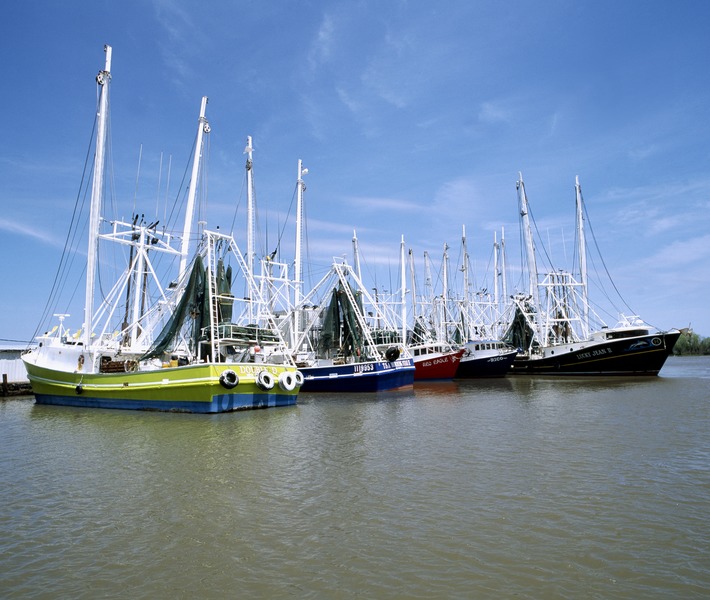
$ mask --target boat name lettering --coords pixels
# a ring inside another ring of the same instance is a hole
[[[588,352],[580,353],[576,356],[578,360],[587,359],[593,357],[600,356],[613,353],[611,348],[598,348]]]
[[[505,356],[495,356],[497,357],[492,357],[487,361],[490,362],[497,362],[503,360],[507,359],[506,358]]]
[[[259,372],[265,370],[276,374],[277,370],[275,369],[262,366],[252,366],[236,365],[238,369],[241,374],[251,374],[255,375]]]
[[[373,371],[374,369],[374,365],[370,363],[366,363],[364,364],[355,364],[354,367],[354,372],[366,372]]]
[[[598,348],[600,349],[596,349],[591,352],[592,356],[595,356],[604,355],[608,353],[612,353],[610,348]]]

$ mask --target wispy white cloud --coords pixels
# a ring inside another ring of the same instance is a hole
[[[339,221],[326,220],[312,217],[309,214],[307,221],[307,228],[310,233],[321,233],[334,234],[340,237],[351,237],[353,233],[353,228],[352,226]]]
[[[398,109],[404,109],[409,104],[408,91],[410,87],[416,80],[409,64],[418,63],[415,48],[416,46],[406,33],[395,34],[389,30],[385,35],[379,47],[379,51],[375,53],[361,76],[362,85],[377,98]]]
[[[486,182],[474,176],[461,176],[442,183],[435,193],[432,212],[451,229],[452,222],[456,228],[463,224],[467,224],[488,230],[498,230],[512,212],[506,208],[502,212],[500,199],[495,192],[491,191]]]
[[[706,274],[705,279],[710,282],[710,272],[705,268],[710,261],[710,234],[675,241],[665,246],[653,255],[641,260],[640,264],[647,273],[649,269],[654,271],[665,270],[682,271],[693,265],[701,265]]]
[[[185,38],[192,24],[192,20],[188,13],[182,7],[179,2],[172,0],[153,0],[153,4],[155,12],[160,24],[168,35],[169,42],[174,43],[180,43],[185,41]]]
[[[16,235],[44,243],[51,246],[61,248],[64,244],[64,239],[60,240],[50,233],[33,228],[29,228],[14,221],[0,218],[0,230]]]
[[[478,119],[482,122],[490,124],[502,122],[505,123],[509,123],[511,119],[510,110],[503,107],[501,104],[488,101],[482,103],[479,109],[478,115]]]
[[[682,233],[691,222],[694,227],[710,227],[710,196],[707,191],[710,187],[710,182],[702,180],[676,181],[660,184],[627,188],[614,188],[597,198],[613,210],[607,219],[616,231],[632,231],[635,238],[655,239],[661,234],[672,232]]]
[[[377,197],[350,196],[342,199],[349,204],[356,207],[360,210],[379,211],[414,211],[422,208],[412,201],[393,198]]]
[[[376,138],[380,135],[381,131],[376,113],[372,106],[372,98],[362,93],[362,90],[351,89],[349,90],[341,86],[337,86],[336,92],[341,105],[345,107],[364,137],[371,139]]]
[[[617,203],[642,199],[653,203],[667,199],[680,198],[690,198],[698,195],[698,193],[708,196],[707,191],[710,187],[710,179],[681,179],[679,180],[671,180],[664,183],[655,182],[651,184],[632,187],[611,187],[602,195],[598,196],[599,200],[606,200]]]
[[[363,103],[357,100],[346,90],[340,86],[335,89],[337,94],[337,95],[341,102],[348,110],[348,111],[357,116],[359,116],[362,112],[364,107]]]
[[[190,13],[183,8],[180,3],[174,0],[153,0],[153,6],[157,22],[167,34],[166,38],[158,37],[158,45],[167,71],[172,73],[174,81],[178,86],[182,87],[193,77],[194,73],[186,56],[192,53],[191,48],[194,48],[200,37],[196,24],[192,18]]]
[[[651,143],[645,146],[639,146],[628,150],[628,155],[632,160],[639,161],[644,160],[656,154],[660,151],[660,146],[656,143]]]
[[[323,17],[315,37],[311,43],[307,56],[309,66],[312,72],[316,70],[331,59],[335,38],[336,25],[333,15],[326,13]]]

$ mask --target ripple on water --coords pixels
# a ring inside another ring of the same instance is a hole
[[[212,416],[178,415],[38,407],[27,401],[0,402],[3,443],[0,456],[0,587],[6,597],[222,597],[236,594],[253,597],[518,598],[701,598],[710,585],[707,550],[710,545],[710,480],[707,436],[710,415],[705,378],[672,376],[637,380],[552,380],[525,378],[418,386],[406,393],[344,398],[304,394],[298,407]]]

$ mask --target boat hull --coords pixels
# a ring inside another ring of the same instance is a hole
[[[43,367],[24,360],[37,404],[100,408],[205,413],[217,413],[260,408],[294,405],[297,401],[298,386],[288,391],[279,384],[279,376],[286,371],[297,372],[293,368],[271,365],[204,364],[137,372],[86,374],[78,372],[67,372]],[[272,374],[274,385],[272,389],[266,391],[257,385],[257,374],[264,369]],[[230,389],[220,383],[220,377],[227,369],[235,372],[239,382]]]
[[[648,375],[653,376],[659,373],[680,335],[678,331],[635,337],[582,343],[579,347],[556,355],[549,348],[545,357],[516,357],[510,373],[517,374],[569,375]]]
[[[458,379],[487,378],[493,378],[504,377],[510,372],[518,352],[512,349],[511,351],[498,353],[491,355],[487,355],[477,356],[474,354],[462,357],[455,376]]]
[[[418,381],[425,380],[448,379],[452,379],[455,375],[459,366],[459,362],[465,350],[461,349],[453,352],[440,353],[436,353],[432,355],[425,355],[414,358],[415,372],[414,380]]]
[[[415,368],[412,359],[400,359],[396,361],[378,361],[337,365],[328,365],[305,367],[299,369],[305,377],[300,391],[309,392],[375,392],[388,391],[413,385],[415,374]]]

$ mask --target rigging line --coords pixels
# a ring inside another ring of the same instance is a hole
[[[456,257],[455,267],[453,273],[463,272],[464,266],[465,257],[463,254],[463,249],[462,244],[458,244],[458,253]],[[458,297],[460,290],[458,286],[458,277],[452,275],[450,283],[452,287],[452,291],[455,292],[456,297]]]
[[[573,244],[572,267],[571,271],[574,272],[575,267],[578,266],[578,262],[581,258],[581,253],[582,249],[579,248],[580,242],[580,234],[579,227],[575,225],[574,231]],[[580,277],[580,280],[582,275],[580,267],[579,271]],[[582,196],[582,207],[584,207],[584,201]],[[575,205],[576,203],[576,190],[575,192]],[[587,246],[585,239],[585,251]],[[580,191],[580,197],[581,195],[581,189]],[[576,210],[575,213],[576,216]]]
[[[255,256],[265,257],[268,251],[268,207],[264,210],[267,215],[265,228],[262,228],[262,223],[259,217],[261,213],[259,205],[257,201],[257,187],[256,178],[252,178],[252,184],[254,219],[254,246],[255,244],[254,253]],[[256,245],[260,246],[257,251]],[[265,230],[262,236],[263,229]]]
[[[77,238],[79,231],[85,231],[88,226],[88,215],[86,215],[82,226],[78,221],[72,233],[72,239],[70,248],[71,252],[69,255],[68,262],[64,264],[60,277],[61,283],[55,302],[55,307],[58,306],[60,297],[64,294],[65,288],[68,282],[68,277],[78,256],[78,242]],[[85,214],[84,208],[87,196],[90,192],[90,186],[85,186],[83,197],[79,210],[79,214]],[[76,284],[77,289],[85,274],[87,265],[84,263]],[[76,292],[76,289],[72,294],[63,312],[66,312]]]
[[[483,283],[484,289],[492,289],[488,285],[489,279],[489,275],[493,269],[492,268],[492,264],[494,260],[495,250],[495,246],[491,246],[488,258],[488,262],[486,268],[485,275],[483,279]],[[493,272],[493,278],[495,282],[497,274]],[[476,283],[473,277],[472,278],[471,285],[474,285]]]
[[[315,278],[313,272],[313,264],[311,256],[310,247],[307,224],[308,222],[307,215],[308,205],[304,202],[302,206],[303,215],[302,216],[302,235],[305,241],[305,250],[306,262],[308,270],[309,284],[305,289],[312,289],[312,283]],[[301,278],[305,286],[305,277],[302,269]]]
[[[594,275],[594,277],[591,281],[595,284],[597,288],[604,297],[611,305],[618,312],[615,299],[612,299],[607,290],[600,276],[599,271],[597,267],[595,255],[589,255],[589,261],[591,264]]]
[[[12,343],[25,344],[30,345],[31,343],[31,339],[30,341],[24,340],[9,339],[5,338],[0,338],[0,342],[7,342]]]
[[[209,187],[209,174],[211,143],[211,136],[207,136],[203,141],[203,155],[199,177],[201,188],[201,201],[198,205],[198,234],[200,233],[199,222],[202,221],[207,222],[209,195],[208,189]]]
[[[280,248],[281,243],[285,230],[287,224],[294,204],[294,199],[297,194],[297,186],[301,184],[297,182],[296,186],[294,189],[285,220],[277,239],[276,250]]]
[[[159,208],[160,192],[162,180],[163,162],[163,153],[161,150],[159,164],[159,169],[157,185],[156,190],[156,204],[154,218],[157,219],[159,218]]]
[[[135,214],[136,210],[136,206],[139,180],[141,168],[142,158],[143,145],[141,142],[139,149],[139,153],[137,170],[135,184],[134,188],[133,207],[133,213]]]
[[[530,265],[527,264],[527,254],[524,250],[526,246],[522,219],[518,218],[519,230],[519,257],[521,268],[515,286],[517,290],[525,290],[527,293],[527,285],[523,283],[525,269],[526,265],[529,273],[530,269]],[[537,276],[535,273],[535,280],[537,280]]]
[[[240,206],[241,206],[242,199],[244,196],[244,190],[246,182],[246,172],[245,175],[242,179],[241,188],[238,196],[238,200],[235,207],[233,218],[230,229],[230,235],[233,236],[234,234],[234,230]]]
[[[197,136],[195,136],[195,141],[192,145],[185,168],[181,182],[170,211],[165,224],[167,228],[168,225],[172,226],[174,225],[173,220],[179,203],[180,209],[183,205],[185,200],[183,190],[187,191],[186,186],[186,180],[191,169],[192,160],[196,143]],[[183,198],[181,203],[180,200],[181,194]],[[166,200],[167,198],[167,191],[166,193]]]
[[[107,172],[106,177],[105,186],[111,187],[108,196],[111,203],[111,210],[114,218],[118,219],[118,208],[116,202],[117,195],[115,185],[115,177],[113,161],[112,139],[112,115],[110,105],[111,99],[108,99],[107,115],[106,144],[105,168]],[[101,218],[109,212],[102,206],[102,213]]]
[[[269,221],[268,216],[269,212],[268,205],[268,197],[267,199],[265,208],[265,212],[267,216],[265,220],[264,235],[264,247],[262,247],[262,257],[266,252],[270,246],[269,241]],[[256,193],[254,190],[254,194],[256,198]],[[255,208],[256,204],[255,202]],[[255,211],[256,212],[256,207]]]
[[[532,210],[528,204],[528,213],[532,222],[534,226],[537,237],[540,242],[540,246],[542,246],[543,252],[547,260],[548,268],[551,272],[555,269],[553,263],[548,253],[544,243],[542,243],[542,237],[540,233],[535,219],[532,213]]]
[[[592,227],[590,219],[585,206],[584,209],[585,214],[587,217],[587,223],[598,254],[607,276],[612,286],[618,295],[619,298],[626,308],[632,313],[634,313],[633,309],[628,305],[618,289],[615,283],[612,278],[599,248],[597,240]]]
[[[169,195],[170,178],[171,174],[172,164],[172,154],[170,154],[168,162],[168,171],[166,179],[166,185],[164,203],[163,228],[166,229],[167,225],[167,206]]]
[[[115,179],[112,143],[113,139],[112,134],[112,115],[109,97],[107,111],[106,150],[105,164],[109,166],[104,168],[110,172],[105,186],[110,186],[110,192],[109,196],[111,208],[115,218],[118,219],[118,213],[117,196],[115,186]],[[102,268],[100,268],[101,262],[100,256],[101,246],[101,242],[97,240],[96,252],[97,278],[101,300],[105,302],[105,294],[102,286],[101,277]],[[101,223],[104,219],[104,215],[107,214],[106,203],[105,197],[102,196],[102,203],[100,210],[98,226],[101,227]],[[72,295],[72,300],[76,293],[78,286],[76,287]],[[136,185],[136,192],[138,183],[138,176],[137,174]],[[135,194],[134,196],[134,213],[135,211]],[[141,158],[142,156],[142,144],[141,146]],[[139,172],[140,170],[140,158],[139,160]]]
[[[86,271],[86,266],[85,264],[79,277],[70,296],[66,303],[64,310],[65,314],[68,311],[79,288],[82,280],[85,275]],[[99,277],[100,279],[100,274]]]
[[[65,240],[63,249],[54,279],[42,313],[41,318],[36,327],[31,339],[35,338],[41,328],[42,324],[49,317],[50,305],[57,289],[57,286],[62,274],[66,268],[66,263],[68,256],[68,250],[73,245],[73,241],[76,235],[79,201],[84,184],[86,180],[87,172],[87,166],[89,163],[98,116],[98,108],[95,115],[85,159],[85,161],[79,188],[75,202],[69,227]]]

